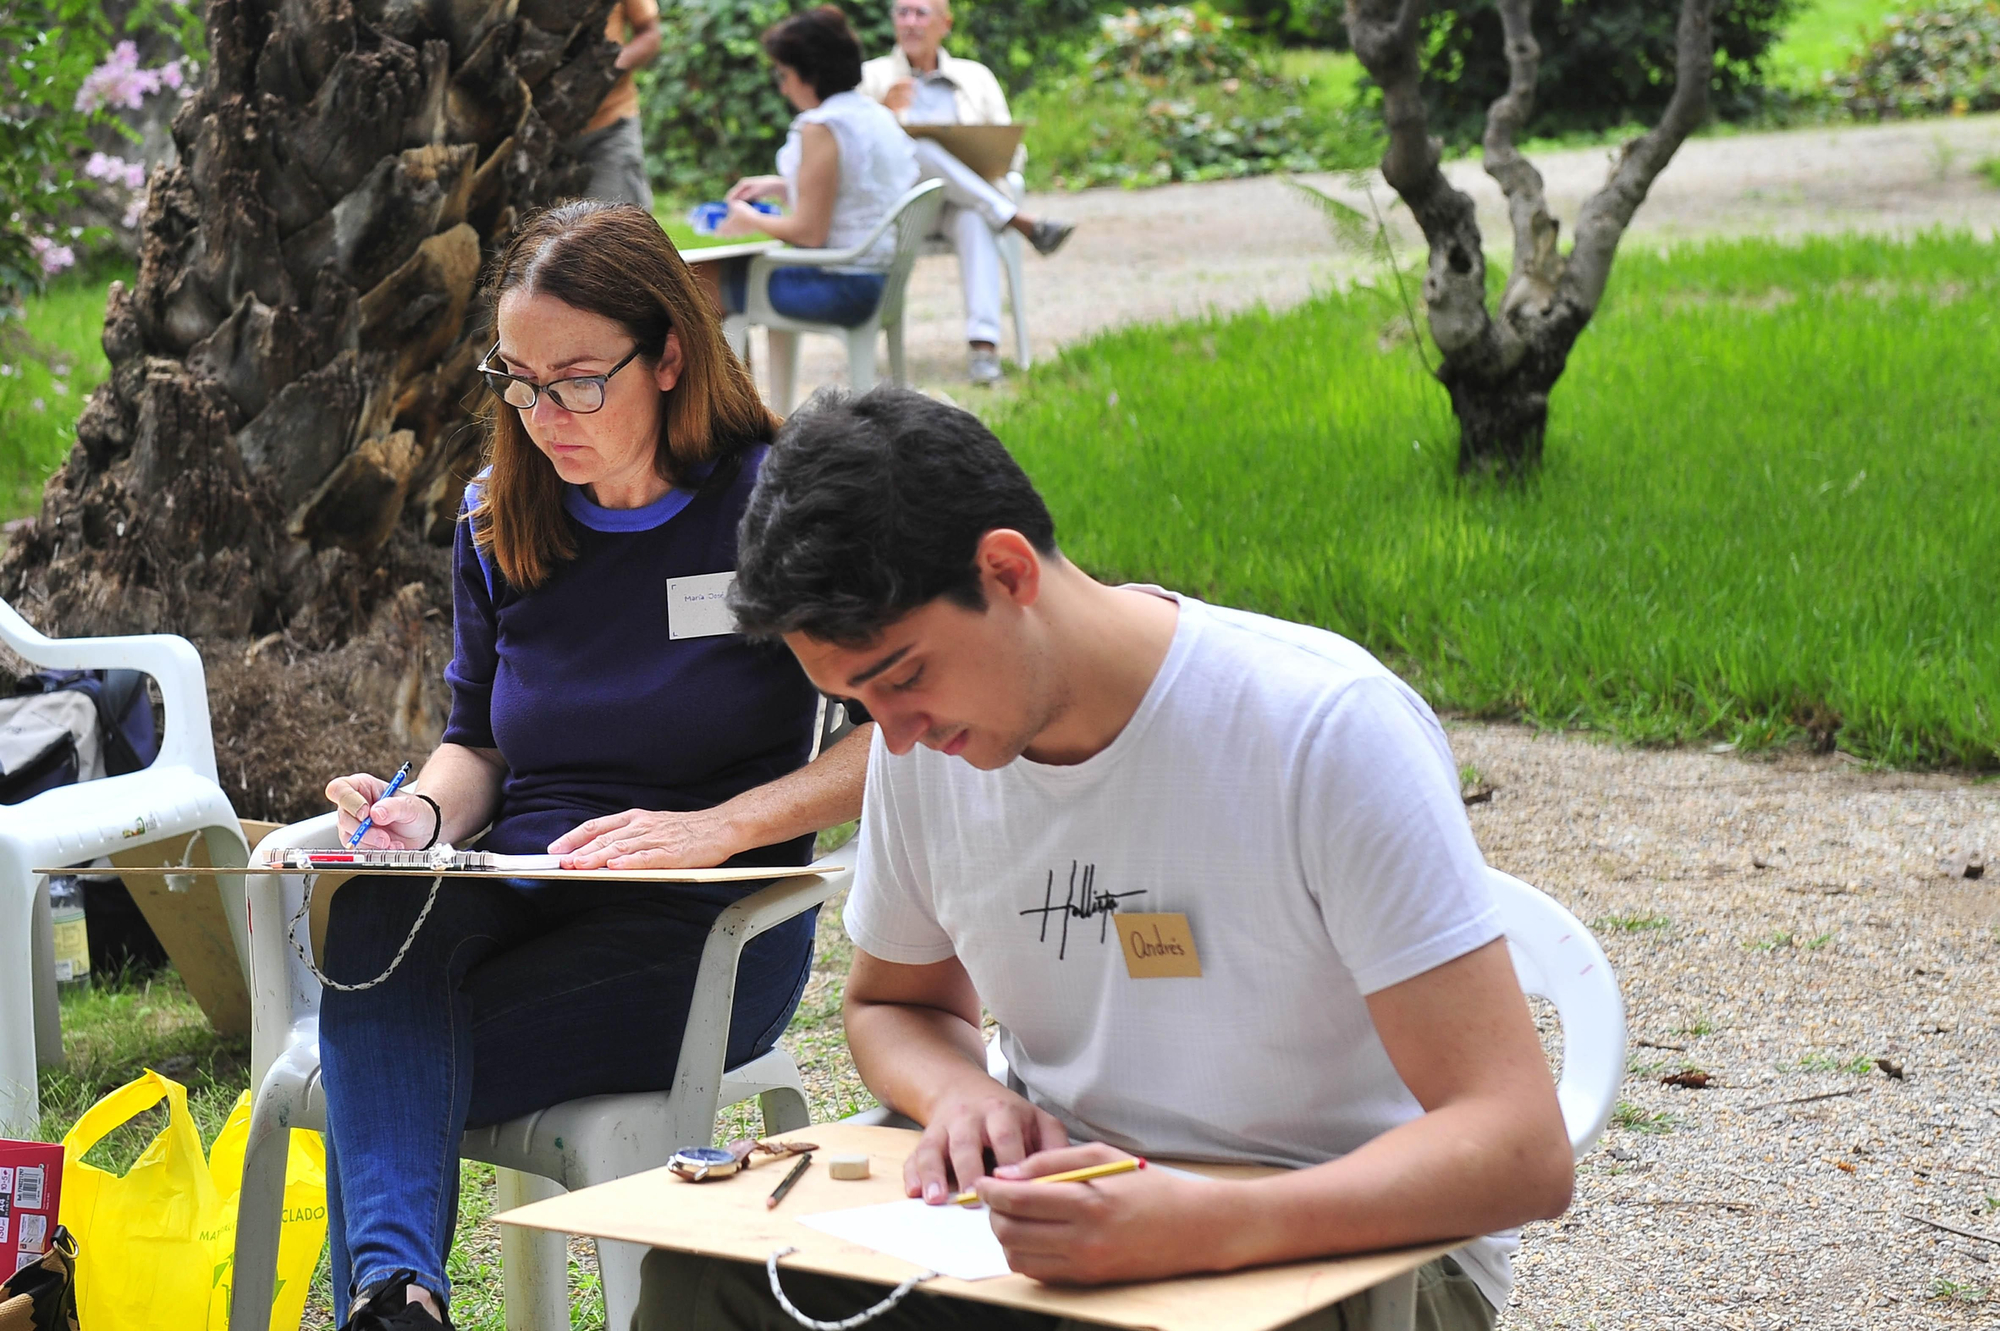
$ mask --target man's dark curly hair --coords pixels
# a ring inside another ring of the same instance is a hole
[[[794,632],[852,648],[872,642],[888,624],[941,596],[975,611],[986,607],[973,557],[984,534],[1002,528],[1018,531],[1043,555],[1056,554],[1053,521],[1038,492],[998,439],[972,414],[910,390],[884,386],[857,397],[838,389],[823,389],[791,416],[775,437],[740,525],[737,575],[729,599],[741,632],[766,639]]]

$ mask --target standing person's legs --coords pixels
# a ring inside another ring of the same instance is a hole
[[[609,201],[631,203],[651,213],[653,198],[645,168],[639,120],[635,117],[626,117],[579,137],[572,145],[575,152],[590,166],[590,176],[585,192],[587,197]]]
[[[644,1261],[640,1304],[630,1331],[795,1331],[796,1325],[771,1295],[763,1266],[655,1249]],[[921,1286],[888,1313],[867,1323],[876,1331],[1094,1331],[1096,1324],[923,1293]],[[1415,1331],[1492,1331],[1498,1316],[1455,1262],[1447,1256],[1418,1269]],[[886,1286],[792,1271],[780,1280],[788,1298],[803,1312],[818,1320],[840,1320],[871,1306],[888,1294]],[[1288,1324],[1282,1331],[1363,1331],[1367,1326],[1367,1295],[1360,1295]]]
[[[449,1294],[444,1262],[456,1219],[459,1175],[458,1146],[472,1082],[471,1011],[460,984],[471,967],[534,927],[534,912],[515,889],[502,882],[456,879],[444,883],[435,906],[393,974],[379,985],[357,991],[326,990],[321,1001],[320,1034],[322,1085],[327,1101],[329,1213],[335,1322],[345,1322],[352,1294],[405,1271],[442,1303]],[[410,878],[360,877],[343,884],[330,905],[323,967],[336,980],[358,984],[379,974],[402,945],[427,896],[428,883]]]

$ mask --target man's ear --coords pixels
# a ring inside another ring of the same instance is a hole
[[[684,366],[683,355],[677,333],[670,331],[667,335],[662,353],[655,367],[654,376],[659,390],[664,393],[671,390],[679,380]]]
[[[1045,568],[1045,558],[1024,535],[1012,529],[997,528],[985,533],[976,549],[974,562],[989,596],[1000,596],[1023,608],[1033,605],[1038,599]]]

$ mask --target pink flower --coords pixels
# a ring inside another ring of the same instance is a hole
[[[70,246],[58,245],[46,237],[30,237],[30,246],[46,276],[52,276],[74,265],[76,258],[73,250]]]
[[[148,199],[148,194],[142,191],[133,195],[121,219],[121,225],[128,230],[137,228],[141,222]]]
[[[126,165],[124,159],[95,150],[90,156],[83,169],[85,175],[93,179],[111,181],[122,175]]]
[[[128,190],[142,190],[145,185],[147,170],[145,163],[140,160],[126,163],[123,174],[123,183]]]
[[[163,66],[157,71],[161,82],[165,87],[178,91],[183,87],[183,60],[177,59]]]
[[[119,43],[105,61],[86,77],[77,94],[75,108],[78,112],[88,113],[107,106],[139,110],[146,95],[158,92],[168,78],[165,69],[143,70],[138,68],[138,54],[135,43],[128,40]],[[179,79],[177,68],[172,78]]]

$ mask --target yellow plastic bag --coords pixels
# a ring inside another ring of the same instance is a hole
[[[240,1097],[206,1162],[182,1086],[150,1070],[93,1105],[65,1138],[61,1218],[78,1242],[77,1283],[79,1321],[91,1331],[227,1331],[238,1198],[248,1129],[249,1092]],[[296,1331],[326,1232],[324,1148],[317,1134],[294,1129],[289,1146],[284,1212],[271,1331]],[[83,1162],[82,1157],[109,1132],[165,1099],[170,1121],[122,1177]]]

